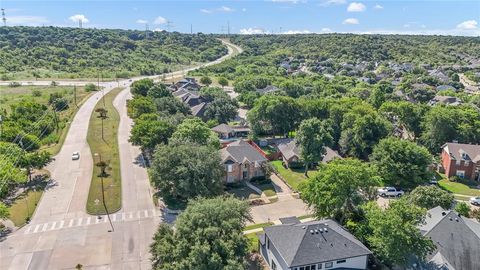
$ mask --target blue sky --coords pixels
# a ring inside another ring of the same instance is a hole
[[[151,30],[169,30],[189,33],[192,25],[194,32],[215,33],[226,32],[229,23],[231,33],[326,33],[330,32],[371,33],[460,35],[480,36],[480,1],[370,1],[326,0],[264,0],[230,1],[168,1],[156,0],[144,1],[82,0],[44,1],[0,0],[0,6],[6,9],[7,25],[34,25],[77,26],[80,19],[85,27],[136,29],[145,29],[146,23]]]

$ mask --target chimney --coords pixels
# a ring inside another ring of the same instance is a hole
[[[442,216],[445,216],[446,214],[447,213],[443,211],[442,214]]]

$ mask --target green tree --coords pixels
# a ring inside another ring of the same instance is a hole
[[[0,202],[0,219],[4,219],[8,218],[10,214],[9,211],[8,207],[3,203]]]
[[[85,90],[86,92],[90,92],[97,91],[97,89],[96,85],[92,83],[89,83],[85,85]]]
[[[211,78],[207,76],[204,76],[200,78],[200,82],[201,84],[209,86],[212,82]]]
[[[431,178],[431,174],[426,168],[432,163],[433,158],[426,148],[418,145],[416,143],[392,137],[389,137],[381,140],[374,148],[370,160],[378,169],[379,174],[383,177],[385,184],[396,186],[401,186],[407,188],[413,188],[419,184],[427,182]]]
[[[436,186],[417,186],[408,196],[408,200],[412,203],[418,206],[426,209],[430,209],[435,207],[440,206],[445,209],[450,209],[454,202],[454,198],[453,194],[443,190]]]
[[[246,269],[246,257],[248,250],[248,243],[243,234],[243,229],[246,223],[250,219],[248,203],[231,197],[219,197],[211,199],[201,199],[190,202],[187,208],[177,219],[174,230],[167,225],[161,223],[150,249],[152,256],[152,267],[156,270],[167,270],[196,269],[201,270],[222,269],[229,270]]]
[[[156,106],[153,100],[149,97],[145,97],[141,96],[142,97],[136,97],[132,99],[127,101],[127,111],[129,116],[134,119],[139,117],[143,114],[147,114],[156,112]]]
[[[183,144],[190,143],[209,146],[213,147],[217,150],[220,146],[220,143],[218,137],[201,119],[197,118],[190,118],[184,120],[177,128],[173,134],[172,133],[171,142],[174,144]]]
[[[131,86],[131,91],[133,95],[147,96],[147,95],[149,91],[154,85],[154,83],[152,79],[144,78],[146,79],[143,79],[133,82]]]
[[[228,81],[225,77],[222,77],[218,78],[218,83],[223,87],[228,86],[229,82]]]
[[[328,122],[320,120],[316,118],[313,118],[302,121],[296,133],[296,140],[300,148],[302,158],[305,163],[305,176],[308,177],[308,169],[312,163],[317,162],[321,160],[323,155],[325,155],[326,151],[325,147],[331,145],[333,141],[333,138],[331,134],[333,131],[330,126]]]
[[[169,139],[172,135],[175,128],[170,124],[165,121],[153,120],[137,120],[132,128],[131,133],[129,140],[133,145],[137,145],[141,147],[142,151],[152,153],[156,145],[162,143],[167,144]]]
[[[414,138],[420,137],[423,130],[422,127],[422,121],[425,114],[427,110],[426,105],[416,104],[411,102],[405,101],[401,101],[397,102],[386,102],[380,107],[379,111],[387,118],[393,122],[398,121],[401,126],[406,128],[409,132],[413,132]]]
[[[35,169],[41,169],[50,163],[52,159],[50,153],[46,151],[36,151],[38,152],[34,152],[25,154],[21,161],[21,166],[25,168],[28,176],[29,180],[31,180],[32,170]]]
[[[172,97],[172,95],[171,91],[167,88],[165,84],[161,83],[155,83],[148,89],[147,94],[147,96],[154,98],[171,97]]]
[[[426,214],[426,210],[420,207],[411,204],[405,199],[391,201],[387,209],[383,209],[374,201],[368,203],[363,209],[365,213],[366,234],[359,237],[366,240],[370,248],[381,262],[390,267],[396,265],[405,266],[408,262],[412,255],[418,258],[423,259],[431,252],[435,249],[435,246],[429,238],[423,236],[418,228],[425,220]]]
[[[467,203],[463,202],[458,202],[455,207],[455,210],[458,214],[466,217],[470,217],[470,207]]]
[[[173,97],[164,97],[160,98],[155,98],[154,103],[158,112],[163,112],[172,115],[179,113],[186,115],[190,114],[190,108],[185,104],[177,98]]]
[[[220,164],[220,157],[218,151],[210,147],[199,145],[186,143],[177,145],[157,145],[153,158],[152,165],[149,171],[151,181],[159,191],[160,195],[168,200],[171,199],[187,202],[187,200],[200,196],[209,197],[218,195],[223,193],[223,184],[222,180],[224,171]]]
[[[322,218],[331,217],[343,224],[346,219],[352,218],[359,213],[358,207],[368,201],[376,198],[375,187],[380,184],[380,179],[368,164],[356,159],[336,159],[326,164],[320,164],[318,173],[315,177],[307,179],[301,186],[302,198],[309,206],[313,207],[315,214],[318,218]]]
[[[216,120],[220,123],[227,123],[232,120],[237,116],[238,104],[234,101],[229,98],[216,98],[211,102],[207,104],[205,111],[205,115],[208,119],[212,119]]]

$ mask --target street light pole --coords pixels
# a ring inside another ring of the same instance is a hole
[[[104,193],[104,184],[103,177],[104,171],[102,168],[100,175],[101,180],[102,196],[102,200],[107,216],[108,219],[112,229],[111,231],[114,232],[114,229],[112,221],[111,221],[109,213],[106,205]],[[94,156],[98,156],[99,158],[100,164],[102,161],[102,159],[100,154],[99,153],[95,153]]]

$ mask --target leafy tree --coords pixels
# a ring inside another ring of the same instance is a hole
[[[3,219],[8,218],[10,214],[9,211],[8,207],[4,204],[0,202],[0,219]]]
[[[190,143],[202,145],[211,146],[217,149],[220,147],[220,143],[218,137],[201,119],[197,118],[189,118],[191,119],[186,119],[180,124],[172,135],[171,142],[175,144],[181,144]]]
[[[350,111],[343,116],[341,137],[339,142],[342,152],[350,156],[365,159],[370,155],[374,146],[383,138],[387,136],[391,129],[390,123],[376,113],[371,107],[364,105],[357,105]]]
[[[315,215],[320,218],[332,217],[343,224],[346,218],[352,218],[358,214],[359,210],[359,206],[368,201],[376,198],[376,192],[374,187],[379,185],[380,179],[368,164],[355,159],[336,159],[326,164],[320,164],[318,175],[305,181],[301,188],[303,200],[314,209]]]
[[[427,182],[431,178],[431,174],[426,168],[432,163],[433,158],[426,148],[417,145],[416,143],[396,138],[390,137],[381,140],[374,148],[370,160],[378,169],[379,174],[383,177],[385,183],[389,185],[406,187],[407,188],[413,188],[419,184]]]
[[[159,270],[194,269],[204,270],[217,269],[245,269],[246,265],[245,259],[248,251],[248,244],[246,239],[243,235],[243,229],[246,223],[250,219],[249,208],[247,203],[231,197],[219,197],[212,199],[201,199],[190,202],[185,211],[178,217],[174,230],[164,223],[160,225],[151,247],[153,269]]]
[[[133,95],[147,96],[147,95],[149,91],[154,85],[154,83],[152,79],[144,78],[146,79],[143,79],[133,82],[131,86],[131,91]]]
[[[207,104],[205,111],[205,115],[207,118],[216,120],[220,123],[227,123],[232,120],[236,118],[238,108],[238,104],[229,98],[216,98],[211,102]]]
[[[460,215],[467,217],[470,217],[470,207],[467,203],[463,202],[458,202],[455,207],[455,211]]]
[[[296,141],[300,147],[302,159],[304,160],[305,164],[305,176],[308,177],[308,168],[313,162],[317,162],[321,160],[326,151],[325,147],[332,145],[333,138],[331,134],[332,130],[330,126],[326,121],[322,121],[316,118],[313,118],[302,121],[296,134]]]
[[[200,91],[200,95],[205,98],[212,100],[219,98],[223,98],[225,99],[229,98],[228,94],[223,90],[221,88],[215,87],[202,87]]]
[[[167,144],[169,139],[172,135],[174,131],[174,128],[171,124],[164,121],[152,120],[140,120],[135,122],[135,124],[132,129],[129,141],[134,145],[141,146],[142,151],[151,153],[154,149],[157,144]]]
[[[29,180],[31,180],[31,176],[33,168],[34,169],[41,169],[50,163],[52,160],[50,153],[46,151],[41,151],[37,152],[27,153],[21,160],[22,167],[26,168],[27,173]]]
[[[201,196],[208,197],[219,195],[223,193],[223,185],[222,180],[224,171],[220,164],[220,156],[217,150],[210,147],[186,143],[187,144],[169,145],[157,145],[153,158],[152,165],[149,171],[150,178],[162,197],[168,200],[172,199],[186,202],[190,199]]]
[[[247,113],[248,120],[255,134],[260,134],[264,133],[276,135],[281,134],[285,136],[291,131],[295,130],[299,123],[301,116],[301,111],[298,102],[294,99],[289,97],[269,95],[265,95],[256,101],[254,107]]]
[[[253,107],[256,100],[261,96],[259,93],[255,92],[242,92],[237,98],[237,100],[245,104],[248,108],[252,108]],[[479,103],[480,105],[480,102]]]
[[[200,84],[201,82],[204,86],[205,85],[209,86],[212,82],[211,78],[207,76],[204,76],[200,78]]]
[[[98,90],[95,84],[91,83],[87,84],[85,86],[85,90],[86,92],[90,92],[97,91]]]
[[[363,209],[365,213],[366,234],[359,237],[366,240],[370,248],[381,262],[390,267],[395,265],[406,266],[412,255],[422,259],[435,249],[435,246],[429,238],[423,236],[418,228],[425,220],[427,210],[411,204],[405,199],[399,200],[391,201],[387,209],[383,209],[378,206],[376,202],[369,202]]]
[[[171,97],[172,97],[172,95],[171,91],[167,88],[165,84],[161,83],[155,83],[148,89],[147,94],[147,96],[154,98]]]
[[[184,115],[190,114],[190,109],[187,105],[182,102],[177,98],[173,97],[161,97],[163,98],[158,98],[154,100],[155,105],[158,112],[164,112],[171,115],[175,114],[180,113]]]
[[[132,118],[134,119],[139,117],[144,114],[154,113],[157,109],[155,104],[153,100],[149,97],[145,97],[141,96],[142,97],[136,97],[132,99],[127,101],[127,107],[128,115]]]
[[[225,77],[222,77],[218,78],[218,83],[223,87],[228,86],[229,82],[228,81]]]
[[[436,186],[417,186],[408,196],[408,200],[412,203],[418,206],[426,209],[430,209],[435,207],[440,206],[445,209],[450,209],[454,202],[454,196],[450,193],[441,189]]]
[[[421,135],[422,129],[422,120],[426,112],[426,107],[423,105],[413,103],[405,101],[400,101],[396,102],[387,102],[382,105],[379,110],[384,116],[393,122],[397,121],[403,126],[410,132],[413,132],[415,138],[417,138]]]

